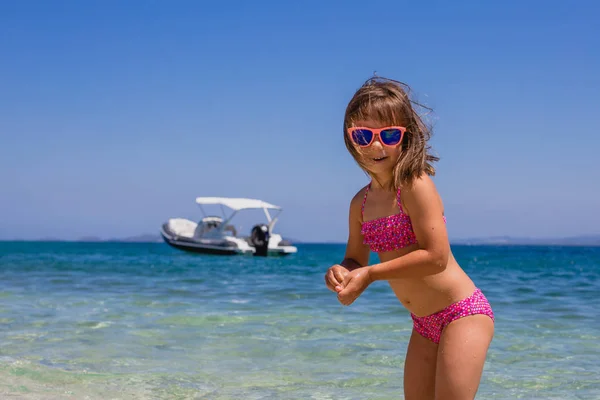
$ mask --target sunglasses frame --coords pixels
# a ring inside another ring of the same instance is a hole
[[[366,127],[352,127],[347,129],[347,133],[352,143],[360,147],[368,147],[374,142],[375,136],[379,136],[379,142],[385,146],[394,147],[401,143],[405,132],[406,132],[406,128],[401,126],[390,126],[377,129]],[[400,131],[401,135],[398,143],[392,144],[386,144],[381,138],[380,132],[391,129],[396,129]],[[369,143],[363,145],[356,143],[353,137],[353,132],[357,130],[367,130],[372,132],[372,137]]]

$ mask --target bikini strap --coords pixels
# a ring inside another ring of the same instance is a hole
[[[368,185],[367,185],[365,193],[361,207],[361,216],[364,215],[364,208],[366,201],[368,192],[371,185],[371,183],[370,181]]]
[[[397,196],[396,195],[397,205],[401,213],[404,214],[404,213],[401,200],[401,189],[402,188],[398,187]]]

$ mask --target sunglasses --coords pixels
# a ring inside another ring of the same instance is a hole
[[[391,126],[378,129],[363,127],[356,127],[348,128],[347,131],[350,137],[355,144],[361,147],[366,147],[372,144],[375,136],[378,135],[381,143],[387,146],[395,146],[400,143],[406,130],[406,128],[398,126]]]

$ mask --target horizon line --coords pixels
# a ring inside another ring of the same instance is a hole
[[[486,245],[484,246],[496,245],[500,246],[505,245],[530,246],[540,245],[567,246],[589,246],[596,247],[600,246],[600,234],[588,234],[583,235],[564,237],[522,237],[500,236],[479,237],[450,239],[450,245],[458,245],[471,246]],[[145,239],[144,236],[154,236],[152,235],[138,235],[138,236],[119,238],[111,238],[83,237],[76,239],[47,238],[25,239],[21,238],[3,239],[0,238],[0,242],[5,243],[86,243],[88,244],[95,243],[151,244],[150,243],[158,244],[165,243],[163,239],[159,236],[151,239]],[[346,241],[315,241],[291,240],[295,244],[305,244],[346,245]]]

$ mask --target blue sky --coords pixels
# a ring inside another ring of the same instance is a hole
[[[349,198],[368,181],[344,148],[341,128],[344,109],[353,93],[373,72],[410,83],[418,99],[435,109],[433,148],[441,158],[435,182],[444,200],[451,238],[498,235],[549,237],[600,233],[600,170],[598,166],[600,106],[600,6],[589,0],[571,4],[556,1],[500,2],[310,1],[298,2],[103,1],[3,2],[0,6],[0,239],[54,237],[72,240],[81,236],[119,237],[157,232],[163,220],[177,216],[197,219],[202,215],[194,202],[196,196],[256,197],[284,207],[277,229],[286,236],[309,241],[346,241]],[[241,221],[243,231],[251,229],[247,219]]]

